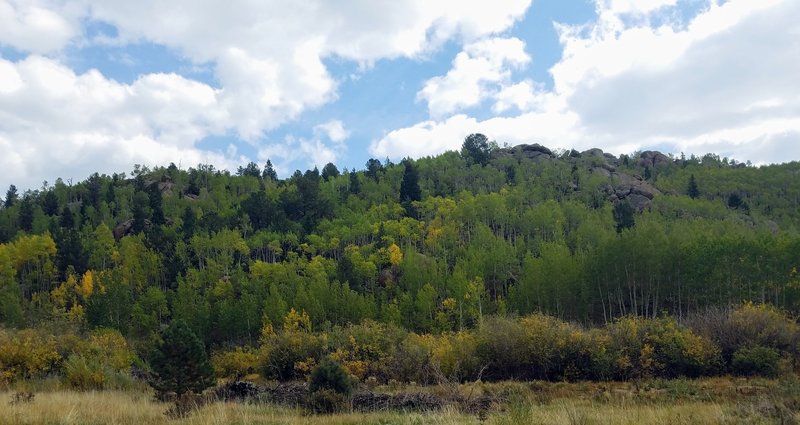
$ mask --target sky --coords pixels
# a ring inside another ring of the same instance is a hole
[[[130,172],[135,164],[192,167],[202,163],[233,171],[253,160],[261,166],[270,158],[281,177],[333,161],[340,168],[362,169],[368,158],[417,158],[459,149],[466,135],[480,131],[499,144],[539,143],[552,148],[585,150],[596,146],[615,155],[650,149],[681,155],[713,153],[759,164],[800,160],[800,3],[796,0],[322,0],[169,0],[0,0],[0,188],[37,189],[60,178],[77,182],[94,173]]]

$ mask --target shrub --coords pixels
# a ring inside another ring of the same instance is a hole
[[[346,410],[349,403],[348,398],[344,395],[329,389],[323,389],[309,394],[307,401],[309,409],[314,413],[327,414],[339,412]]]
[[[250,374],[256,373],[262,360],[258,352],[249,347],[238,347],[231,351],[216,352],[212,355],[211,360],[217,377],[234,378],[241,378]]]
[[[800,352],[798,348],[800,340],[800,326],[775,307],[762,304],[754,304],[748,302],[735,309],[710,309],[694,316],[687,320],[688,325],[697,333],[711,340],[719,346],[723,358],[731,364],[734,353],[740,349],[759,346],[771,348],[790,355],[796,358]]]
[[[322,390],[331,390],[339,394],[349,396],[352,392],[352,384],[348,375],[344,368],[338,363],[326,358],[318,365],[314,369],[311,374],[309,382],[309,391],[312,393]]]
[[[263,363],[261,367],[262,377],[285,381],[306,378],[317,362],[324,356],[328,349],[327,334],[313,334],[301,331],[290,330],[266,336],[263,343]]]
[[[731,365],[733,372],[738,375],[745,376],[752,376],[757,375],[771,377],[776,377],[779,372],[780,353],[773,348],[758,346],[748,348],[742,348],[733,353]]]
[[[19,379],[26,379],[40,377],[56,371],[61,363],[62,357],[58,352],[56,340],[53,336],[31,329],[16,331],[0,330],[0,382],[9,382]]]
[[[87,358],[81,355],[74,354],[67,359],[64,364],[63,371],[65,382],[72,388],[83,391],[103,389],[105,384],[105,372],[98,358]]]

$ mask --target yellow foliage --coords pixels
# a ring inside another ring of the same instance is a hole
[[[91,296],[93,292],[94,286],[94,282],[93,273],[91,270],[87,270],[84,275],[81,281],[81,294],[85,299]]]
[[[212,355],[211,360],[215,371],[218,377],[242,377],[257,371],[261,361],[261,357],[257,351],[249,347],[238,347],[232,351],[217,352]]]
[[[55,338],[51,335],[45,336],[34,330],[29,329],[14,332],[0,330],[0,381],[7,382],[22,378],[26,379],[44,375],[55,370],[62,358],[57,350]]]
[[[311,320],[308,314],[304,310],[299,313],[292,307],[284,319],[284,330],[286,331],[295,332],[300,331],[307,332],[311,332]]]
[[[389,260],[392,266],[397,266],[401,263],[403,258],[403,254],[400,248],[396,244],[392,243],[388,248],[389,256]]]

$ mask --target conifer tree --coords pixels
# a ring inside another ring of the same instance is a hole
[[[156,349],[150,363],[154,373],[151,385],[160,393],[174,392],[179,396],[190,391],[200,393],[205,389],[215,384],[213,367],[209,360],[204,346],[198,338],[183,320],[174,320],[162,335],[162,341]]]
[[[690,177],[687,190],[687,193],[690,198],[695,199],[699,197],[700,193],[694,174],[691,174]]]

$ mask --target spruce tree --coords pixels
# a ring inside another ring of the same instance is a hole
[[[409,216],[414,216],[412,202],[421,200],[421,191],[419,185],[418,171],[410,159],[405,159],[403,162],[405,168],[400,187],[400,201]]]
[[[10,185],[5,197],[4,206],[6,208],[11,208],[14,204],[18,198],[18,195],[16,186],[12,184],[13,185]]]
[[[691,173],[690,177],[687,190],[687,193],[690,198],[695,199],[699,197],[700,196],[700,192],[694,175],[692,174]]]
[[[633,227],[635,225],[634,210],[628,201],[621,201],[614,205],[613,215],[617,232],[620,233],[625,229]]]
[[[162,341],[156,349],[150,363],[154,375],[150,384],[161,394],[173,392],[179,396],[190,391],[198,393],[215,384],[214,372],[213,367],[208,358],[205,348],[200,340],[183,320],[174,320],[162,335]]]

